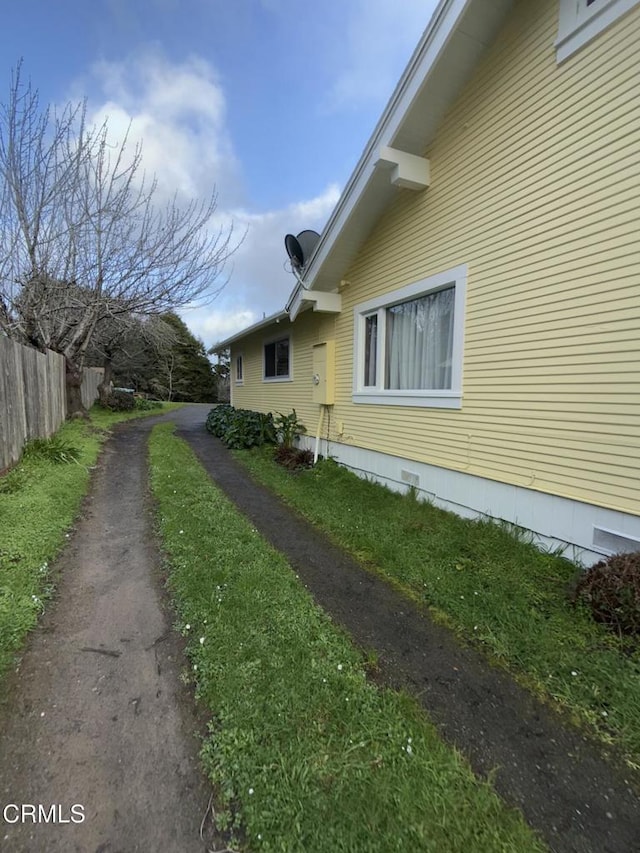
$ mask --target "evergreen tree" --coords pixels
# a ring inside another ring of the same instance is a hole
[[[170,392],[166,395],[175,401],[194,402],[214,402],[216,398],[216,378],[203,342],[194,336],[182,319],[176,313],[170,312],[162,315],[162,321],[172,328],[175,334],[175,341],[170,352],[165,357],[165,374],[171,372],[170,381]]]

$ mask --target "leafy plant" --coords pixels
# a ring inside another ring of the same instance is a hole
[[[209,414],[206,421],[206,428],[210,433],[221,439],[230,424],[232,413],[236,410],[229,404],[221,404],[210,410]]]
[[[285,415],[277,412],[278,416],[275,420],[275,424],[278,441],[281,445],[287,448],[292,447],[294,440],[301,434],[306,433],[306,428],[299,420],[294,408],[291,414]]]
[[[307,469],[313,467],[313,451],[306,449],[301,449],[281,444],[275,449],[274,457],[277,462],[284,467],[290,470],[296,470]]]
[[[38,438],[34,439],[27,444],[23,452],[23,458],[35,458],[45,460],[57,464],[66,464],[79,461],[81,454],[81,449],[58,435],[55,435],[49,438]]]
[[[640,635],[640,552],[625,554],[618,554],[597,563],[581,576],[575,588],[574,602],[582,602],[588,606],[595,620],[606,625],[617,633],[623,635]]]
[[[249,410],[237,409],[230,405],[224,403],[212,410],[207,419],[206,426],[207,430],[220,439],[231,449],[240,449],[276,443],[277,437],[273,417],[271,413],[266,414]]]

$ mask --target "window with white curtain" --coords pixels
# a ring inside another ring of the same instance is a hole
[[[458,267],[412,284],[355,307],[354,402],[445,407],[458,408],[461,404],[462,357],[466,267]]]

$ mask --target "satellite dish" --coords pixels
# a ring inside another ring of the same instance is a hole
[[[289,234],[285,235],[285,248],[293,266],[294,272],[304,269],[312,255],[320,239],[320,235],[316,232],[312,230],[304,230],[296,236]]]
[[[304,257],[303,250],[297,238],[291,234],[287,234],[285,237],[285,247],[294,269],[302,268],[304,264]]]
[[[302,250],[303,256],[303,266],[307,265],[320,239],[320,235],[316,231],[310,230],[304,230],[297,235],[297,240]]]

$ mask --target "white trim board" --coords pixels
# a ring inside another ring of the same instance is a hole
[[[640,542],[640,517],[634,515],[485,478],[337,442],[321,440],[320,453],[334,459],[360,476],[372,478],[395,491],[407,492],[410,487],[416,488],[419,497],[465,518],[488,517],[503,520],[531,531],[536,545],[544,550],[562,548],[566,557],[587,566],[612,553],[603,533],[612,534],[609,539],[619,545],[626,540]],[[315,444],[313,438],[301,437],[300,444],[313,450]]]
[[[559,7],[559,21],[558,36],[555,43],[557,63],[563,62],[585,45],[589,43],[601,32],[637,6],[640,0],[598,0],[589,6],[587,0],[560,0]]]
[[[354,308],[354,358],[352,399],[354,403],[363,403],[383,405],[413,406],[460,409],[462,405],[462,389],[466,290],[468,271],[467,264],[461,265],[432,275],[358,304]],[[427,390],[391,390],[384,387],[385,346],[386,335],[383,317],[379,321],[378,326],[380,338],[377,354],[379,360],[376,386],[364,386],[363,381],[365,355],[364,350],[364,326],[366,316],[391,306],[450,287],[454,287],[454,328],[451,359],[452,363],[451,389]]]

